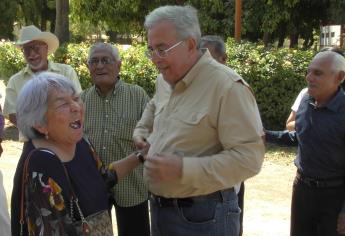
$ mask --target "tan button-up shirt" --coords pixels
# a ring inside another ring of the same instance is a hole
[[[146,109],[154,109],[154,118],[149,111],[145,111],[139,124],[139,131],[135,131],[134,136],[140,135],[140,124],[150,123],[149,119],[154,119],[149,141],[151,145],[148,155],[152,156],[156,153],[173,154],[181,155],[183,159],[183,173],[181,179],[167,182],[151,182],[144,171],[144,176],[151,192],[159,196],[180,198],[191,196],[203,195],[232,187],[237,183],[241,182],[259,172],[263,161],[265,151],[264,144],[261,138],[263,130],[256,102],[254,97],[241,77],[229,68],[216,62],[207,51],[191,69],[183,79],[177,83],[175,87],[171,88],[159,77],[157,81],[156,93]]]
[[[8,117],[9,114],[16,114],[16,103],[19,93],[24,85],[31,79],[34,74],[27,64],[27,66],[11,77],[9,81],[6,89],[6,93],[4,107],[4,112],[3,110],[4,115]],[[71,66],[64,64],[56,63],[52,62],[48,62],[48,69],[47,71],[56,73],[64,76],[72,81],[74,85],[77,92],[79,93],[82,91],[80,83],[77,75],[75,71]]]

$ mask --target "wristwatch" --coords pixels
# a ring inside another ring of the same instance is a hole
[[[143,153],[139,151],[137,151],[133,154],[135,154],[141,163],[144,163],[145,159]]]

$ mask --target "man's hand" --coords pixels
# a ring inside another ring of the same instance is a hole
[[[138,136],[136,137],[134,137],[133,140],[135,145],[138,150],[148,150],[150,146],[150,145],[146,140],[145,138]]]
[[[345,235],[345,213],[340,213],[338,217],[337,226],[337,232],[342,235]]]
[[[156,154],[153,156],[147,157],[144,165],[147,175],[150,180],[154,182],[169,181],[178,179],[182,177],[182,157],[180,156],[174,155]]]

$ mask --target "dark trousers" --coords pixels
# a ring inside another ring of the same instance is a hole
[[[148,213],[148,200],[138,205],[130,207],[121,207],[116,204],[114,200],[113,200],[111,205],[109,206],[110,212],[113,205],[115,206],[116,219],[117,221],[118,236],[133,236],[137,235],[144,236],[150,236],[149,211]]]
[[[240,210],[241,208],[240,221],[240,229],[239,236],[242,236],[243,232],[243,222],[244,206],[244,193],[245,189],[244,182],[242,182],[240,188],[240,189],[237,195],[238,197],[238,203]]]
[[[345,186],[334,188],[323,188],[309,187],[304,183],[297,179],[295,179],[293,187],[291,210],[291,227],[290,236],[337,236],[339,235],[336,230],[337,226],[337,219],[341,209],[345,196]]]

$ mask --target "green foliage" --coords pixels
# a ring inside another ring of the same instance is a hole
[[[7,82],[12,75],[17,72],[25,66],[25,62],[22,55],[21,51],[13,45],[13,43],[8,42],[0,43],[0,78],[4,79],[5,84],[7,84]]]
[[[228,65],[236,71],[250,84],[254,91],[265,128],[270,129],[280,129],[284,128],[286,119],[290,111],[291,105],[299,92],[306,84],[304,77],[307,67],[312,58],[314,51],[293,50],[285,48],[281,49],[265,49],[264,46],[251,43],[246,43],[238,44],[232,39],[227,40]],[[151,97],[154,92],[155,79],[158,73],[154,66],[145,56],[146,45],[142,44],[136,44],[128,48],[119,45],[120,54],[122,59],[121,78],[128,83],[137,84],[145,89]],[[77,71],[83,89],[90,87],[92,83],[90,77],[86,64],[88,51],[90,44],[84,43],[79,44],[74,44],[62,45],[52,58],[54,61],[71,65]],[[0,76],[5,79],[5,84],[8,80],[9,76],[20,70],[24,65],[21,52],[10,43],[0,44],[0,61],[6,61],[0,65]]]
[[[155,80],[158,74],[158,73],[154,66],[146,57],[144,53],[146,46],[144,45],[137,44],[127,48],[120,45],[117,45],[119,49],[122,60],[122,66],[120,74],[122,80],[128,83],[136,84],[144,88],[149,95],[152,96],[155,90]],[[85,89],[93,85],[91,79],[87,66],[87,61],[88,51],[91,45],[87,43],[82,43],[80,44],[67,44],[60,46],[58,50],[49,59],[57,62],[71,65],[77,71],[82,88]],[[11,76],[23,68],[25,64],[21,51],[15,47],[12,43],[4,43],[0,45],[0,61],[7,63],[0,63],[0,76],[6,84]]]
[[[17,6],[16,0],[1,0],[0,3],[0,13],[1,11],[0,18],[0,39],[2,38],[9,39],[13,39],[13,33],[12,35],[13,30],[13,26],[15,19],[16,14]]]
[[[250,85],[253,89],[255,94],[265,128],[270,129],[281,129],[285,127],[285,122],[289,113],[294,100],[298,94],[300,90],[306,86],[304,77],[307,67],[313,56],[314,52],[310,50],[306,51],[289,49],[285,48],[281,49],[266,49],[261,45],[257,45],[249,43],[236,44],[233,39],[227,40],[228,60],[228,65],[243,77]]]
[[[88,50],[90,46],[91,45],[86,43],[82,43],[80,44],[65,44],[59,47],[59,48],[55,53],[53,57],[53,61],[71,65],[76,71],[79,77],[80,83],[83,89],[90,87],[92,84],[91,79],[87,66],[87,60]]]
[[[129,83],[136,84],[144,88],[151,97],[154,93],[155,89],[155,80],[158,74],[158,72],[155,68],[149,59],[145,56],[146,45],[140,44],[136,44],[126,50],[122,50],[122,61],[121,78]]]

